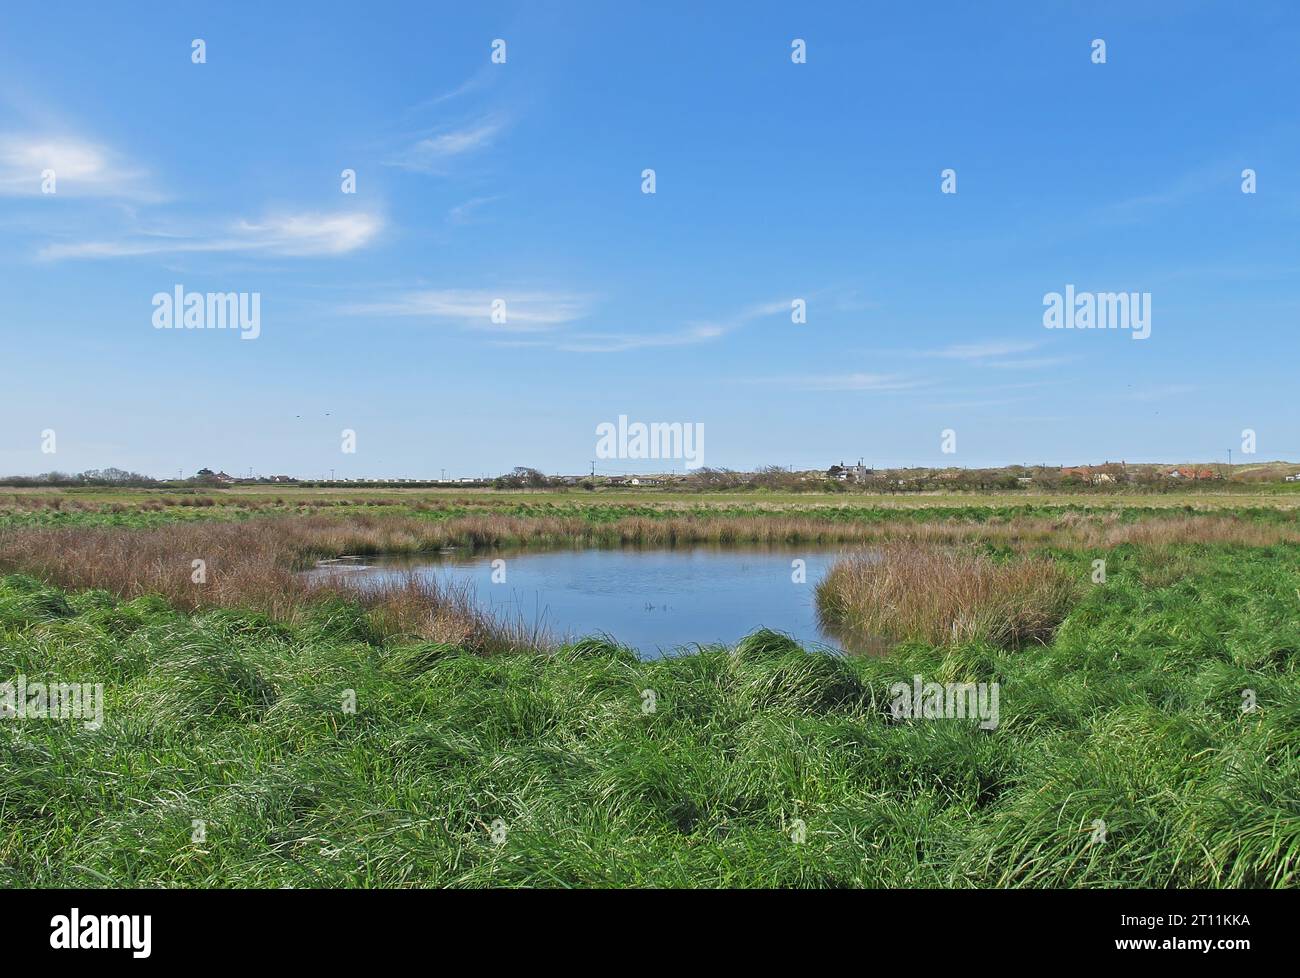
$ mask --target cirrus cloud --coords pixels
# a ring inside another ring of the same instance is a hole
[[[308,212],[275,215],[256,221],[240,220],[221,230],[208,234],[185,234],[168,231],[139,232],[120,238],[46,245],[38,254],[43,260],[94,259],[168,254],[238,252],[263,253],[285,256],[326,256],[346,254],[370,244],[384,228],[384,219],[376,214],[361,212],[324,213]]]
[[[53,171],[57,195],[124,199],[138,201],[157,201],[164,198],[150,185],[147,173],[107,147],[76,136],[53,134],[0,134],[0,196],[42,196],[43,173]]]
[[[512,332],[533,332],[554,329],[585,316],[590,298],[580,295],[545,291],[504,289],[497,291],[452,289],[408,290],[390,301],[348,306],[343,311],[350,314],[395,317],[415,317],[479,328],[490,328]],[[492,323],[493,303],[499,300],[505,303],[505,323]]]

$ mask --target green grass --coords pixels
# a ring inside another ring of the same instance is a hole
[[[1293,525],[1300,520],[1300,510],[1277,501],[1286,498],[1261,491],[1217,497],[1212,493],[1153,495],[1124,495],[928,494],[907,497],[757,493],[748,494],[527,492],[395,492],[356,490],[341,492],[294,490],[265,495],[219,490],[201,493],[127,491],[44,493],[6,493],[0,488],[0,530],[30,526],[150,528],[188,522],[235,521],[272,516],[321,513],[343,519],[367,516],[409,516],[438,522],[469,516],[502,516],[528,518],[575,518],[599,525],[629,518],[661,519],[693,517],[704,519],[742,519],[774,516],[805,517],[833,523],[1005,523],[1020,519],[1111,516],[1125,523],[1195,512],[1223,512],[1252,522]]]
[[[122,601],[102,592],[65,593],[16,574],[0,581],[0,678],[102,681],[107,689],[106,725],[95,733],[73,722],[0,720],[0,886],[1296,886],[1300,869],[1300,547],[1119,548],[1108,555],[1108,583],[1088,590],[1047,645],[1014,652],[978,642],[943,648],[911,642],[885,658],[851,659],[806,652],[782,637],[760,632],[735,647],[645,663],[608,642],[591,639],[549,655],[473,656],[451,646],[383,640],[359,608],[331,602],[292,626],[233,609],[183,615],[151,596]],[[1001,724],[990,732],[964,721],[895,721],[887,714],[889,684],[919,673],[931,680],[1001,683]],[[206,842],[192,842],[194,818],[207,822]],[[1245,688],[1257,695],[1258,711],[1241,711]],[[347,689],[356,690],[356,713],[341,709]],[[643,690],[654,690],[656,711],[643,712]],[[1105,821],[1105,842],[1092,842],[1095,820]],[[505,824],[504,842],[491,838],[496,819]]]

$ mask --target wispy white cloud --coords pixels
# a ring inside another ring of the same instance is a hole
[[[420,140],[413,147],[415,154],[440,158],[457,155],[477,149],[489,144],[503,128],[497,122],[484,122],[468,128],[446,132]]]
[[[750,306],[731,316],[713,320],[691,322],[680,328],[653,332],[629,331],[596,331],[570,335],[557,344],[557,348],[569,352],[592,353],[614,353],[640,349],[687,346],[716,340],[740,329],[757,320],[790,311],[790,303],[785,299]]]
[[[433,107],[479,92],[488,87],[495,80],[500,77],[500,70],[494,71],[492,66],[485,65],[473,75],[458,85],[439,94],[411,106],[404,111],[407,116],[421,113]]]
[[[500,333],[492,342],[505,346],[535,346],[576,353],[614,353],[645,349],[687,346],[717,340],[760,318],[789,312],[789,303],[784,300],[750,306],[733,315],[715,320],[689,322],[681,327],[657,331],[635,331],[600,328],[577,328],[573,325],[592,316],[593,296],[572,292],[504,288],[500,290],[429,289],[401,291],[393,300],[352,304],[341,307],[343,314],[421,318]],[[504,300],[506,322],[492,322],[493,302]],[[503,334],[546,333],[544,337],[521,339]]]
[[[819,375],[791,379],[794,385],[806,390],[829,391],[893,391],[911,389],[926,385],[925,381],[896,374],[880,374],[859,372],[841,374]]]
[[[491,195],[472,198],[450,209],[448,213],[448,220],[453,223],[460,224],[468,223],[473,212],[485,205],[500,199],[500,195]]]
[[[1033,357],[1013,360],[1001,359],[993,359],[981,362],[981,366],[997,369],[1041,369],[1073,362],[1079,358],[1072,356],[1056,356],[1052,357]]]
[[[699,324],[682,329],[655,333],[616,333],[598,332],[579,334],[556,344],[558,349],[568,352],[591,353],[613,353],[641,349],[692,345],[716,339],[726,333],[722,327],[714,324]]]
[[[373,213],[361,212],[332,213],[304,213],[283,215],[256,222],[241,221],[238,228],[243,241],[251,241],[253,247],[288,255],[325,255],[351,252],[367,245],[380,233],[384,225],[383,218]]]
[[[53,171],[56,195],[109,198],[142,201],[160,201],[164,197],[153,187],[146,171],[127,161],[118,153],[99,144],[72,135],[0,134],[0,196],[42,196],[44,171]]]
[[[1023,370],[1040,369],[1056,366],[1077,360],[1077,356],[1047,356],[1027,357],[1021,355],[1038,350],[1044,346],[1044,340],[1029,341],[992,339],[963,344],[955,344],[935,349],[903,351],[904,355],[923,358],[955,361],[975,367],[1005,370]]]
[[[768,385],[806,391],[898,391],[923,387],[929,384],[927,380],[900,374],[890,374],[859,372],[838,373],[752,378],[747,383]]]
[[[505,119],[499,116],[488,116],[459,127],[448,128],[429,134],[419,139],[388,161],[388,165],[419,172],[438,173],[457,158],[484,148],[494,143],[507,127]]]
[[[345,254],[370,244],[384,228],[384,219],[376,214],[361,212],[321,213],[312,212],[273,215],[258,221],[241,220],[217,232],[209,234],[186,234],[167,231],[136,232],[119,238],[48,245],[40,250],[39,257],[51,260],[74,258],[107,258],[162,254],[229,252],[263,253],[286,256],[325,256]]]
[[[1018,341],[991,340],[973,343],[951,345],[935,350],[919,352],[915,355],[947,359],[968,360],[980,360],[1032,351],[1042,345],[1042,341]]]
[[[450,90],[429,100],[425,105],[436,105],[460,98],[464,96],[478,91],[485,87],[491,77],[489,68],[482,68],[474,75],[461,84]]]
[[[552,330],[586,316],[590,297],[573,294],[543,291],[502,289],[498,291],[443,289],[407,291],[391,301],[352,305],[344,309],[347,314],[422,318],[476,328],[494,329],[503,332],[531,332]],[[497,299],[504,302],[504,322],[493,322],[493,307]]]

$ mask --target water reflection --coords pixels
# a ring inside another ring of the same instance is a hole
[[[441,583],[471,588],[479,604],[494,614],[542,625],[558,638],[607,634],[649,658],[678,649],[718,643],[730,645],[762,626],[788,634],[805,646],[876,654],[886,649],[887,643],[837,633],[818,618],[814,590],[836,559],[853,550],[845,547],[748,547],[693,545],[668,549],[623,548],[550,550],[452,550],[406,557],[344,558],[322,564],[312,575],[347,575],[357,586],[395,581],[409,574],[431,577]]]

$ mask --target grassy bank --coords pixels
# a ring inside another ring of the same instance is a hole
[[[337,599],[308,604],[289,622],[243,609],[178,610],[159,597],[118,598],[104,591],[66,592],[17,575],[0,582],[0,677],[105,683],[105,724],[96,732],[70,721],[0,721],[0,885],[368,886],[467,885],[1293,886],[1300,868],[1300,634],[1296,622],[1300,547],[1214,543],[1162,546],[1128,542],[1109,553],[1108,583],[1087,589],[1046,647],[1013,651],[983,642],[907,643],[883,660],[812,655],[773,635],[758,635],[734,648],[648,663],[593,640],[547,653],[472,654],[454,644],[412,640],[378,629],[367,610]],[[920,674],[928,680],[1001,683],[1001,723],[990,731],[964,720],[895,720],[888,711],[889,685]],[[1258,709],[1243,712],[1243,690],[1253,691]]]

